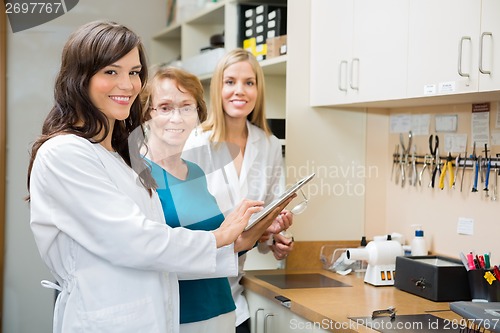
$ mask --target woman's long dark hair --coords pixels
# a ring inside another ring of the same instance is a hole
[[[139,36],[124,26],[113,22],[101,21],[94,21],[83,26],[71,34],[62,51],[61,67],[56,79],[54,91],[55,103],[44,122],[41,136],[33,143],[28,171],[28,190],[29,192],[30,175],[37,152],[42,144],[51,138],[61,134],[73,134],[87,139],[92,142],[101,142],[108,134],[110,129],[107,118],[92,102],[89,96],[89,87],[90,79],[101,69],[119,60],[135,48],[138,49],[142,69],[140,73],[141,89],[147,83],[147,63],[143,45]],[[112,145],[130,167],[139,168],[138,173],[142,183],[149,190],[154,189],[156,185],[147,167],[140,167],[144,163],[140,157],[139,148],[143,142],[130,142],[129,137],[133,130],[143,132],[143,122],[139,95],[132,104],[129,116],[123,121],[115,121],[112,137]],[[104,128],[104,133],[99,140],[95,140]],[[143,138],[143,135],[136,135],[137,138]]]

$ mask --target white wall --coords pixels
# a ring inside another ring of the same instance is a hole
[[[366,146],[366,112],[362,110],[346,110],[310,107],[309,98],[310,74],[310,62],[315,60],[310,58],[310,1],[290,0],[288,6],[288,22],[297,22],[297,24],[288,24],[287,30],[288,54],[286,83],[287,87],[286,102],[287,106],[286,117],[286,162],[289,184],[313,171],[318,173],[305,190],[309,195],[308,209],[302,214],[295,217],[292,231],[296,240],[318,241],[323,240],[359,240],[364,233],[365,201],[364,193],[366,177],[360,177],[358,172],[363,170],[366,164],[365,156]],[[337,81],[333,80],[327,84],[335,85]],[[299,197],[290,206],[301,201]]]
[[[99,19],[109,19],[126,25],[143,37],[145,47],[149,50],[151,37],[163,28],[166,21],[166,0],[81,0],[71,11],[52,21],[31,29],[12,34],[9,27],[7,58],[7,186],[5,250],[4,308],[2,333],[21,333],[32,332],[43,333],[52,331],[52,319],[53,291],[40,287],[40,279],[51,279],[51,275],[45,267],[36,248],[29,226],[29,211],[27,203],[23,199],[26,195],[26,174],[28,163],[30,145],[39,134],[42,122],[52,105],[53,99],[53,84],[60,61],[62,47],[71,32],[84,23]]]

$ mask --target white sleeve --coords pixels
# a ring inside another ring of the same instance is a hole
[[[179,273],[178,276],[179,280],[194,280],[204,278],[234,277],[238,275],[238,254],[234,252],[234,244],[233,244],[217,249],[216,264],[215,271],[211,274],[203,274]]]
[[[59,140],[57,144],[49,144],[52,139],[42,145],[35,160],[31,174],[30,189],[31,227],[41,254],[45,259],[50,250],[57,251],[58,241],[69,238],[93,254],[115,265],[144,269],[175,272],[206,273],[216,271],[216,240],[212,232],[193,231],[182,228],[172,229],[163,222],[151,220],[137,202],[144,207],[150,207],[149,216],[157,216],[150,212],[160,205],[156,194],[152,199],[142,185],[132,181],[132,170],[125,166],[116,170],[123,172],[112,176],[93,149],[90,143],[85,144],[80,140]]]

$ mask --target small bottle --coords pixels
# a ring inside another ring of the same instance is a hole
[[[422,230],[422,226],[418,224],[416,224],[411,226],[416,227],[415,232],[415,236],[411,242],[411,255],[414,256],[424,256],[428,255],[427,247],[426,242],[424,236],[424,231]]]

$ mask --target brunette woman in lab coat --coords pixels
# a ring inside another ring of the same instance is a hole
[[[141,103],[137,96],[147,81],[146,60],[142,43],[137,35],[125,27],[111,22],[90,22],[72,33],[63,49],[61,67],[55,82],[55,103],[44,122],[41,135],[33,145],[28,174],[28,185],[31,211],[30,224],[41,256],[58,283],[43,281],[41,285],[59,290],[54,312],[53,332],[121,332],[179,332],[178,272],[201,275],[213,273],[218,270],[226,272],[235,271],[234,252],[240,250],[233,243],[246,225],[250,215],[261,209],[259,201],[243,201],[232,215],[228,215],[221,227],[211,232],[172,228],[166,225],[153,178],[139,151],[143,143]]]
[[[252,54],[242,49],[236,49],[227,53],[219,62],[212,76],[210,91],[210,110],[207,121],[201,124],[201,134],[192,133],[189,139],[183,156],[199,164],[207,175],[210,192],[215,196],[222,212],[227,213],[234,210],[238,201],[245,197],[263,201],[268,204],[276,199],[285,190],[285,183],[281,143],[271,132],[267,124],[264,105],[265,97],[264,76],[260,65]],[[243,271],[246,254],[239,256],[239,276],[229,278],[236,307],[236,320],[237,332],[249,332],[249,314],[247,302],[243,294],[243,287],[240,283]],[[264,252],[272,250],[276,259],[284,259],[293,248],[293,242],[277,232],[269,230],[259,242],[259,251]],[[282,230],[286,230],[292,224],[292,214],[285,210],[277,218]],[[272,232],[274,240],[269,247],[266,241]]]

